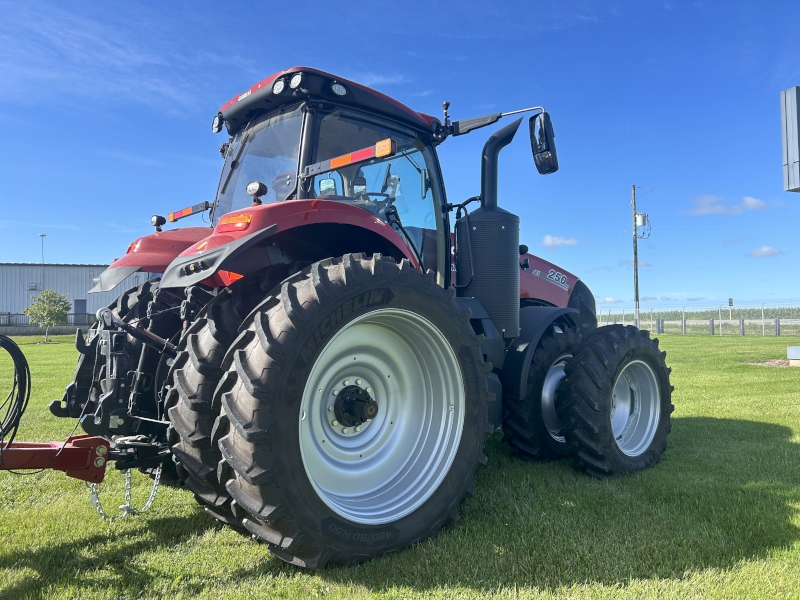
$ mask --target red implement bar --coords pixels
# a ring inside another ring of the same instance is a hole
[[[110,445],[108,441],[100,437],[87,435],[69,437],[66,442],[33,443],[29,442],[14,442],[0,445],[0,470],[20,470],[51,469],[65,471],[67,476],[93,483],[103,482]]]

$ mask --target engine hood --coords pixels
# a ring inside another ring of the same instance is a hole
[[[88,293],[110,291],[131,274],[140,271],[155,273],[163,273],[172,260],[187,248],[209,235],[210,229],[206,227],[189,227],[173,230],[158,232],[139,238],[130,244],[124,256],[113,261],[109,267],[94,280],[95,286]]]

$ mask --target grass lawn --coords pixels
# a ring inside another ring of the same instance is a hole
[[[800,338],[661,336],[675,388],[672,434],[661,464],[648,471],[613,481],[596,481],[573,471],[568,460],[536,465],[513,459],[497,433],[488,443],[489,465],[477,475],[475,496],[462,505],[459,524],[414,548],[353,568],[308,572],[282,564],[260,545],[210,520],[186,491],[162,488],[151,512],[108,525],[91,508],[85,484],[53,471],[22,478],[0,472],[0,598],[113,598],[166,597],[197,598],[257,597],[404,598],[564,597],[589,598],[800,598],[800,369],[747,364],[786,357],[786,345],[800,345]],[[68,338],[55,338],[61,344],[35,344],[41,339],[17,338],[31,365],[34,392],[20,431],[20,440],[43,441],[66,437],[74,422],[49,416],[46,406],[70,381],[77,354]],[[122,475],[112,469],[101,488],[107,511],[122,501]],[[147,478],[136,476],[135,505],[141,505],[149,491]],[[0,354],[0,390],[8,383],[8,359]]]

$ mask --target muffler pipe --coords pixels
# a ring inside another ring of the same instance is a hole
[[[498,191],[498,158],[500,151],[512,141],[523,118],[519,119],[502,128],[489,137],[484,146],[482,154],[481,173],[481,204],[484,208],[491,209],[498,207],[497,195]]]

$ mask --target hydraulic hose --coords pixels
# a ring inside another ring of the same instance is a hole
[[[10,355],[14,366],[13,382],[10,392],[0,406],[0,412],[3,416],[0,425],[0,442],[13,442],[18,430],[21,418],[27,407],[30,399],[30,369],[24,355],[17,344],[7,336],[0,335],[0,347]]]

